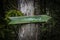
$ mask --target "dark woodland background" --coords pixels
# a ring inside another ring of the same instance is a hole
[[[40,12],[39,16],[40,15],[44,15],[45,14],[51,16],[52,18],[48,23],[44,24],[45,26],[45,27],[40,29],[41,32],[39,36],[41,38],[37,40],[60,40],[60,0],[34,0],[36,4],[37,2],[38,4],[38,9]],[[11,9],[13,10],[13,9],[17,10],[17,6],[18,0],[0,0],[0,40],[17,40],[17,34],[16,29],[17,31],[18,27],[14,27],[12,24],[12,26],[8,26],[5,20],[4,19],[6,14],[5,11],[7,11]],[[10,33],[13,31],[15,33]],[[49,14],[46,12],[49,11]],[[36,13],[35,15],[37,15]],[[45,30],[44,31],[44,29],[45,29]]]

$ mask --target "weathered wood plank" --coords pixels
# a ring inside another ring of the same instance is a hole
[[[9,19],[12,20],[8,23],[11,24],[17,24],[28,23],[40,22],[46,22],[52,17],[45,15],[41,15],[37,16],[27,16],[15,17],[9,17]]]

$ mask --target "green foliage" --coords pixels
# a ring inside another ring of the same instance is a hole
[[[14,17],[19,16],[23,16],[23,13],[21,11],[15,10],[8,10],[7,12],[6,10],[5,19],[8,23],[10,21],[8,17]]]
[[[10,40],[15,40],[16,34],[17,25],[11,25],[13,26],[9,25],[8,26],[9,21],[10,21],[8,17],[12,17],[23,16],[23,13],[21,11],[15,10],[10,10],[6,11],[5,19],[7,24],[8,29],[7,27],[6,31],[7,32],[6,35],[7,39]]]
[[[12,40],[10,39],[15,40],[16,34],[15,32],[17,27],[15,28],[16,25],[13,25],[13,27],[10,25],[8,25],[9,21],[10,21],[8,17],[12,17],[19,16],[23,16],[23,13],[21,11],[15,10],[9,10],[5,12],[5,18],[4,19],[5,23],[4,24],[0,24],[0,38],[3,38],[1,40],[5,39],[7,36],[7,38],[8,40]],[[6,37],[4,36],[6,35]]]
[[[8,10],[10,11],[6,11],[5,17],[7,18],[8,17],[20,16],[23,16],[23,13],[21,11],[15,10]]]

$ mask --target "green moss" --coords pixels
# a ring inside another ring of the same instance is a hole
[[[23,13],[21,11],[17,10],[9,10],[5,12],[6,14],[5,15],[5,19],[7,22],[8,23],[10,21],[8,17],[14,17],[19,16],[23,16]]]
[[[15,10],[8,10],[7,12],[6,10],[6,15],[4,16],[9,17],[19,16],[23,16],[23,13],[21,11]]]

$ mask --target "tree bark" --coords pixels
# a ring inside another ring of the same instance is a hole
[[[19,28],[19,32],[18,35],[19,39],[17,40],[39,40],[37,39],[38,37],[38,28],[39,24],[37,23],[31,23],[29,24],[25,24],[21,25],[21,28]],[[22,11],[22,14],[23,12],[25,16],[30,16],[37,15],[41,14],[40,13],[39,9],[40,10],[39,4],[39,0],[19,0],[18,3],[18,10]]]

